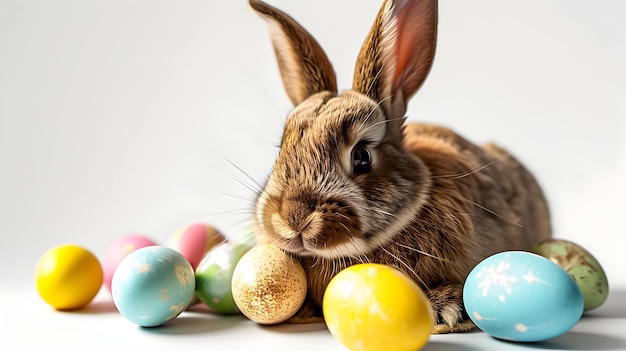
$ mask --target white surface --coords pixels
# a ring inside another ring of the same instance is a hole
[[[177,319],[161,327],[153,328],[141,328],[128,321],[117,312],[107,293],[103,291],[89,307],[80,312],[55,312],[37,298],[35,292],[19,295],[11,293],[8,308],[3,310],[4,317],[0,321],[2,336],[2,345],[9,345],[9,350],[28,350],[53,346],[61,350],[172,350],[207,350],[342,351],[348,350],[331,336],[323,324],[260,326],[239,316],[217,317],[203,310],[183,312]],[[432,336],[422,351],[435,351],[454,350],[459,351],[490,350],[507,351],[540,349],[557,350],[626,350],[626,290],[614,291],[607,303],[583,318],[570,332],[556,338],[537,343],[517,343],[500,341],[480,332]]]
[[[178,226],[196,221],[212,223],[231,235],[247,224],[256,187],[231,162],[262,183],[275,157],[283,119],[291,108],[282,88],[264,22],[249,10],[245,1],[58,1],[8,0],[0,2],[0,233],[1,300],[8,304],[11,313],[0,319],[10,345],[54,345],[76,350],[82,342],[110,348],[124,343],[158,345],[186,344],[200,349],[211,344],[261,346],[276,349],[341,349],[324,331],[293,333],[232,321],[206,321],[204,316],[189,315],[167,328],[151,331],[138,329],[101,304],[82,314],[55,313],[42,304],[33,289],[32,272],[39,257],[53,245],[69,242],[86,246],[101,258],[109,243],[120,235],[139,232],[163,242]],[[612,304],[597,313],[605,318],[586,318],[568,335],[537,347],[555,349],[622,349],[626,316],[625,234],[626,162],[626,2],[618,0],[597,2],[568,0],[508,2],[486,1],[441,1],[438,52],[431,75],[408,109],[409,119],[445,123],[475,142],[493,140],[513,151],[533,170],[544,187],[552,207],[556,236],[576,241],[591,251],[605,267],[612,287]],[[317,37],[333,61],[341,88],[349,88],[355,56],[379,7],[380,0],[302,1],[271,1],[293,15]],[[480,334],[434,337],[427,349],[444,350],[459,342],[461,350],[523,348],[496,341]]]

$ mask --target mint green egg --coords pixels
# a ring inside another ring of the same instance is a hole
[[[209,250],[199,264],[195,272],[196,286],[196,294],[200,301],[206,305],[213,311],[220,314],[237,314],[239,311],[235,303],[232,295],[231,284],[233,272],[235,267],[243,255],[250,250],[251,246],[227,241],[219,244]]]
[[[600,307],[606,300],[609,292],[608,279],[602,267],[595,257],[589,252],[578,244],[562,239],[550,239],[537,245],[533,249],[534,252],[549,259],[563,268],[575,280],[583,295],[584,301],[584,310],[587,311]]]

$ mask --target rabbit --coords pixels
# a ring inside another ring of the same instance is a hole
[[[501,251],[531,249],[532,245],[552,236],[549,209],[543,192],[532,174],[509,153],[495,144],[476,145],[448,128],[432,124],[406,122],[407,103],[424,82],[432,66],[437,39],[438,5],[436,0],[385,0],[358,55],[352,89],[338,93],[333,66],[316,40],[289,15],[259,0],[250,0],[249,4],[267,23],[285,90],[294,107],[286,120],[276,161],[254,204],[254,228],[256,243],[270,243],[300,259],[308,277],[308,294],[305,304],[291,322],[308,322],[323,319],[321,306],[325,289],[332,277],[350,265],[369,262],[391,265],[406,273],[423,289],[431,304],[435,320],[434,333],[462,332],[476,328],[462,306],[463,283],[472,268],[484,258]]]

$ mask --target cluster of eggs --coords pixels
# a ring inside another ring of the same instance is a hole
[[[304,304],[307,294],[307,276],[299,260],[272,245],[251,246],[228,241],[218,230],[204,224],[194,224],[180,229],[161,247],[145,236],[134,235],[122,237],[112,243],[106,253],[103,265],[87,250],[73,245],[63,245],[52,249],[42,257],[36,268],[37,287],[43,299],[59,310],[79,308],[90,302],[103,284],[110,291],[117,308],[130,321],[145,327],[161,325],[175,318],[194,301],[202,302],[215,312],[225,314],[241,313],[254,322],[261,324],[278,324],[294,317]],[[606,300],[608,293],[607,277],[596,259],[584,248],[564,240],[551,239],[534,247],[532,252],[513,251],[498,253],[483,260],[468,275],[463,292],[463,301],[468,314],[477,327],[496,338],[523,342],[545,340],[565,333],[577,323],[584,311],[596,308]],[[325,322],[331,334],[350,349],[369,350],[388,349],[394,344],[394,350],[418,350],[426,344],[434,326],[434,313],[426,295],[409,276],[393,267],[371,263],[352,265],[338,273],[329,283],[324,293],[322,307]]]
[[[597,260],[584,248],[567,240],[550,239],[534,247],[533,252],[511,251],[495,254],[480,262],[467,277],[463,291],[463,300],[467,313],[478,328],[498,339],[523,342],[536,342],[556,337],[570,330],[579,320],[584,312],[599,307],[608,297],[608,283],[606,275]],[[417,350],[426,344],[433,329],[433,311],[424,293],[414,281],[405,274],[390,266],[369,263],[350,266],[337,274],[327,286],[323,299],[323,316],[330,333],[350,349],[367,350],[391,349],[396,350]],[[248,318],[263,324],[279,323],[291,317],[298,311],[306,296],[306,278],[299,262],[273,246],[258,246],[247,253],[237,265],[233,278],[232,292],[237,305]]]
[[[348,348],[367,351],[383,349],[405,351],[420,349],[428,340],[434,325],[432,309],[425,294],[409,276],[395,268],[386,265],[370,263],[364,263],[351,266],[338,273],[329,283],[324,294],[322,307],[325,322],[331,334]],[[238,307],[245,316],[259,324],[273,324],[282,322],[292,317],[299,311],[305,300],[307,289],[307,278],[304,270],[299,261],[283,251],[271,245],[260,245],[247,252],[236,266],[232,279],[232,293]],[[306,320],[307,316],[298,316],[299,320]]]
[[[141,326],[148,327],[161,325],[175,318],[190,305],[201,301],[216,313],[230,314],[239,313],[230,291],[232,272],[239,259],[250,249],[249,245],[230,241],[214,227],[201,223],[196,223],[179,228],[161,247],[149,237],[137,234],[121,236],[110,244],[101,263],[94,254],[82,246],[67,244],[57,246],[49,250],[40,258],[35,270],[36,286],[43,300],[58,310],[71,310],[83,307],[92,301],[103,285],[108,290],[118,311],[129,320]]]
[[[190,305],[195,297],[216,313],[241,313],[254,322],[261,324],[278,324],[294,316],[304,303],[307,292],[307,276],[299,260],[272,245],[251,246],[231,243],[211,227],[198,224],[180,229],[163,247],[141,234],[124,236],[114,241],[107,250],[102,264],[86,249],[73,245],[62,245],[50,250],[40,260],[35,272],[38,289],[43,299],[57,309],[75,309],[86,305],[93,299],[102,284],[108,289],[119,312],[133,323],[146,327],[162,325],[175,318]],[[389,344],[402,345],[401,351],[420,349],[427,341],[433,326],[433,314],[425,294],[407,275],[392,267],[376,264],[362,264],[347,268],[334,277],[327,289],[323,305],[326,322],[333,335],[350,348],[364,344],[363,350],[374,350]],[[50,296],[67,298],[62,305]],[[363,296],[360,292],[367,289],[368,293]]]

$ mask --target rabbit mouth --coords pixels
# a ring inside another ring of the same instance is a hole
[[[281,243],[279,246],[281,249],[287,252],[300,257],[314,257],[318,256],[327,257],[330,255],[324,253],[324,248],[320,248],[315,245],[315,243],[310,240],[303,239],[302,235],[296,235],[296,236]]]
[[[313,256],[313,254],[305,245],[305,243],[301,236],[296,237],[289,240],[283,245],[282,244],[282,249],[287,252],[294,254],[298,256]]]
[[[290,239],[282,241],[278,246],[284,251],[299,257],[319,257],[327,259],[336,259],[338,258],[363,255],[371,249],[365,240],[354,238],[346,242],[341,242],[330,245],[316,245],[314,240],[307,240],[298,235]]]
[[[277,242],[278,246],[285,251],[300,257],[320,257],[328,259],[334,259],[348,256],[361,255],[371,250],[365,239],[360,237],[360,232],[356,226],[345,223],[341,225],[336,224],[336,221],[330,221],[326,218],[318,213],[313,220],[307,221],[307,225],[303,226],[297,231],[286,225],[282,222],[271,229],[274,229],[280,238]]]

